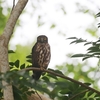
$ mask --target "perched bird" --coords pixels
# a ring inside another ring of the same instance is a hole
[[[32,50],[32,66],[37,68],[46,69],[47,68],[50,61],[51,56],[50,45],[48,43],[48,39],[45,35],[41,35],[37,37],[37,41],[33,47]],[[33,70],[33,74],[32,77],[36,80],[38,80],[40,77],[42,73],[41,71]]]

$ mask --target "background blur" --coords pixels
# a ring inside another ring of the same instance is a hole
[[[97,25],[100,21],[99,18],[96,18],[96,14],[100,11],[100,0],[29,0],[29,1],[23,12],[20,17],[15,28],[14,33],[11,40],[10,41],[9,45],[9,49],[13,50],[17,53],[13,55],[13,54],[9,55],[9,60],[11,61],[15,61],[16,59],[20,59],[21,63],[25,63],[28,64],[28,62],[26,62],[26,56],[30,54],[31,53],[31,49],[34,44],[36,41],[37,36],[43,34],[49,37],[49,43],[51,46],[51,61],[49,65],[50,68],[57,68],[70,77],[74,78],[81,81],[89,81],[93,82],[95,87],[100,87],[100,80],[99,82],[100,75],[98,74],[99,70],[99,66],[97,66],[99,60],[95,58],[84,61],[78,58],[71,58],[71,55],[77,53],[82,53],[86,52],[86,47],[83,46],[85,45],[79,44],[75,45],[75,44],[70,45],[71,40],[67,40],[68,37],[76,37],[86,39],[89,41],[93,41],[99,38],[100,33]],[[2,33],[8,17],[9,17],[10,12],[13,4],[13,0],[0,0],[0,33]],[[17,3],[18,0],[16,0]]]

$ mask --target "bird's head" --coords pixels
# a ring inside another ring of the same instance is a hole
[[[37,37],[37,42],[44,43],[48,43],[48,40],[47,36],[43,35],[41,35]]]

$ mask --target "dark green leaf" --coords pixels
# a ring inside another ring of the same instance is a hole
[[[84,57],[86,55],[84,54],[75,54],[70,57]]]
[[[91,56],[87,56],[82,59],[83,61],[87,59],[93,57]]]
[[[100,17],[100,12],[96,14],[96,17]]]
[[[96,52],[92,54],[93,56],[96,55],[100,56],[100,52]]]
[[[75,40],[70,43],[70,44],[77,43],[77,40]]]
[[[99,48],[97,47],[93,47],[95,46],[88,48],[87,50],[95,51],[99,51]]]
[[[49,78],[45,76],[44,76],[41,78],[47,82],[49,82]]]
[[[49,74],[46,75],[52,78],[57,79],[57,76],[47,73]]]
[[[84,46],[90,44],[92,44],[92,42],[86,42],[84,45]]]
[[[32,63],[32,60],[26,60],[27,62]]]
[[[84,84],[89,86],[90,85],[92,84],[90,83],[84,83]]]
[[[62,94],[66,94],[72,91],[67,88],[64,89],[60,90],[61,95]]]
[[[71,42],[70,44],[75,43],[79,43],[86,42],[86,40],[84,40],[80,38],[81,39],[76,39],[76,40]]]
[[[54,84],[60,87],[61,88],[68,88],[71,84],[71,82],[63,81],[58,81]]]
[[[17,68],[19,67],[19,65],[20,61],[18,60],[16,60],[15,63],[14,63]]]
[[[20,69],[24,69],[25,68],[25,64],[22,64],[20,67]]]
[[[66,38],[69,39],[79,39],[75,37],[68,37],[70,38]]]
[[[32,58],[32,55],[28,55],[28,56],[25,57],[27,58]]]
[[[53,100],[54,99],[56,95],[57,95],[60,90],[60,87],[56,87],[51,91],[50,96]]]
[[[60,70],[55,70],[53,71],[59,74],[64,75]]]
[[[9,65],[14,66],[14,62],[9,62]]]
[[[93,90],[92,92],[91,90],[88,94],[88,97],[94,94]]]
[[[8,50],[8,53],[16,53],[12,50]]]

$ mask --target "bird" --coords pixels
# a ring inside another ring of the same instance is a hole
[[[49,62],[50,62],[51,54],[50,46],[48,42],[48,37],[44,35],[39,35],[37,38],[37,42],[35,44],[32,49],[32,67],[36,68],[47,69]],[[33,70],[33,73],[32,78],[36,80],[40,80],[39,79],[42,73],[41,71]]]

